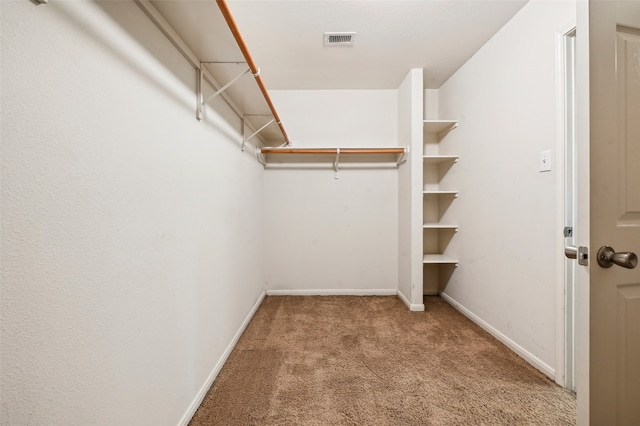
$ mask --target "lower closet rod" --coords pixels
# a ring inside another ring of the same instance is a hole
[[[313,148],[309,149],[267,148],[262,148],[260,153],[267,154],[338,154],[338,148],[319,148],[317,149]],[[339,154],[402,154],[406,152],[405,148],[339,148]]]

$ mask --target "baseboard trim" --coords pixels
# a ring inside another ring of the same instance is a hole
[[[307,290],[301,289],[296,290],[290,289],[272,289],[265,292],[269,296],[392,296],[397,294],[397,289],[311,289]]]
[[[425,311],[425,305],[423,304],[411,304],[407,298],[406,298],[402,292],[398,291],[397,295],[401,300],[409,309],[410,311],[419,312]]]
[[[179,426],[187,426],[209,390],[237,343],[246,328],[265,298],[266,292],[263,291],[242,324],[232,340],[213,369],[206,381],[203,385],[188,409],[179,422]]]
[[[532,354],[490,325],[445,293],[441,293],[440,296],[456,309],[472,321],[478,325],[497,339],[533,366],[551,379],[555,381],[555,370],[551,367]]]

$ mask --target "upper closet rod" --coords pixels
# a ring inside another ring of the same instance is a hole
[[[273,116],[281,131],[288,146],[292,145],[278,115],[260,75],[260,70],[256,65],[251,55],[232,15],[225,0],[216,0],[221,12],[227,23],[245,59],[250,69],[253,74],[260,89],[271,111]]]

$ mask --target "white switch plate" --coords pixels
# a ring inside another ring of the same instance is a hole
[[[542,151],[540,154],[540,167],[539,171],[542,172],[551,171],[551,152],[552,151],[548,150],[546,151]]]

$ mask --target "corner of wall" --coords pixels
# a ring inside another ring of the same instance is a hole
[[[423,102],[423,69],[411,69],[399,88],[398,93],[398,140],[401,145],[409,146],[411,153],[408,160],[400,168],[398,174],[398,205],[399,213],[398,252],[398,289],[401,294],[407,297],[411,305],[421,305],[423,300],[422,289],[422,182],[422,140]]]

